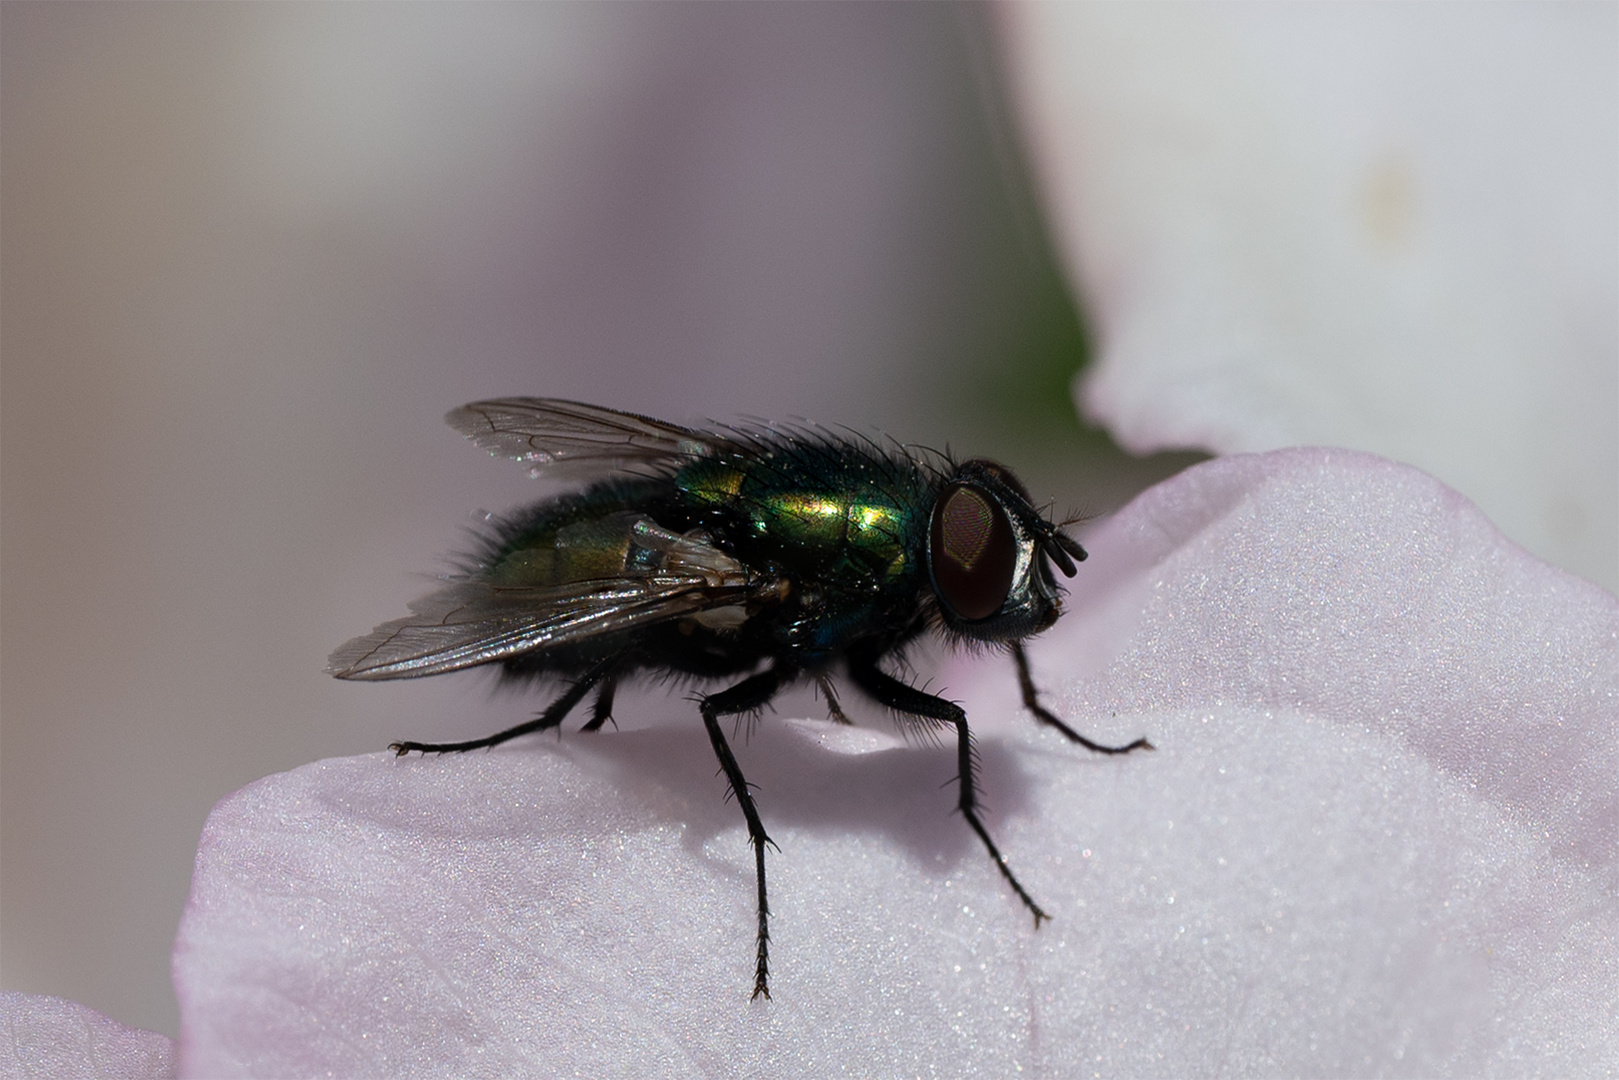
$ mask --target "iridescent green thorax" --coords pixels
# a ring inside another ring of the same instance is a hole
[[[918,570],[925,544],[926,514],[937,482],[907,460],[875,467],[869,459],[856,458],[837,447],[797,446],[746,459],[711,458],[694,463],[676,473],[675,484],[694,511],[729,518],[730,539],[736,546],[805,570],[834,570],[890,584]]]

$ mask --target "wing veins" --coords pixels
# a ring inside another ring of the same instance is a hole
[[[369,634],[347,642],[332,653],[326,670],[339,678],[371,681],[437,674],[499,660],[540,647],[562,645],[621,630],[768,597],[780,587],[774,579],[749,581],[738,575],[666,574],[633,578],[603,579],[562,587],[525,588],[497,587],[485,582],[460,582],[413,602],[411,616],[381,624]]]
[[[557,473],[624,470],[637,467],[670,468],[735,446],[732,440],[723,435],[686,428],[649,417],[561,399],[535,398],[501,398],[470,403],[451,411],[445,418],[450,426],[493,455],[506,457],[530,465],[531,471]]]

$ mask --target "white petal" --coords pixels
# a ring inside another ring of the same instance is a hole
[[[1305,444],[1358,447],[1421,466],[1476,500],[1505,532],[1547,559],[1619,589],[1619,208],[1619,28],[1612,5],[1029,5],[1005,8],[1009,66],[1047,206],[1084,303],[1098,322],[1100,357],[1083,384],[1083,407],[1131,448],[1198,447],[1227,453]]]

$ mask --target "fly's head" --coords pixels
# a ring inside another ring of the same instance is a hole
[[[986,642],[1017,641],[1050,627],[1059,616],[1061,591],[1052,572],[1053,563],[1068,578],[1076,572],[1075,562],[1086,559],[1085,550],[1039,513],[1020,481],[1005,467],[985,459],[973,459],[958,465],[946,481],[932,509],[927,556],[930,579],[946,630],[961,638]]]

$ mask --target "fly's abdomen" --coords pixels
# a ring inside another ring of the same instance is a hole
[[[531,587],[558,585],[588,580],[619,577],[652,568],[650,564],[637,567],[637,560],[645,562],[653,553],[631,543],[631,528],[642,515],[631,511],[620,511],[593,518],[573,521],[531,534],[499,555],[489,570],[489,579],[499,585]]]

